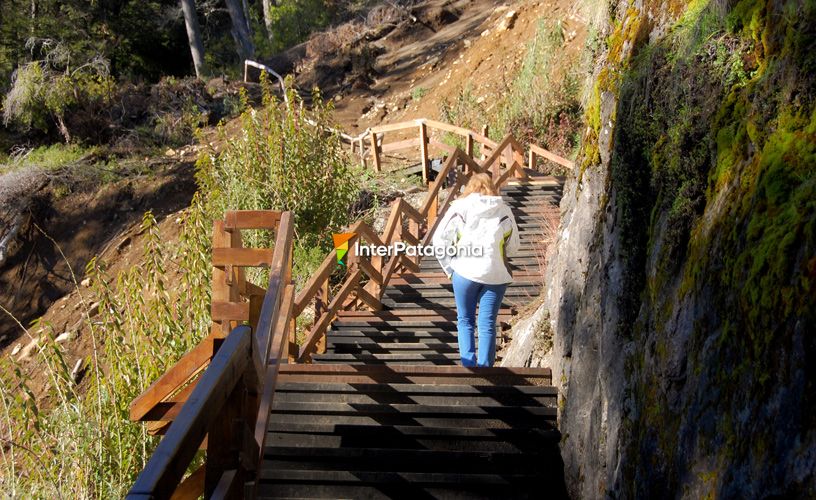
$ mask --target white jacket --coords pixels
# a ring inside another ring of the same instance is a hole
[[[504,203],[500,196],[489,196],[473,193],[451,203],[433,235],[432,243],[440,264],[447,275],[451,276],[453,271],[469,280],[486,284],[499,284],[510,283],[512,279],[506,259],[516,254],[520,246],[519,231],[510,207]],[[447,251],[454,252],[453,246],[458,253],[452,258]]]

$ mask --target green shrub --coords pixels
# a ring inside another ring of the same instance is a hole
[[[343,147],[339,135],[324,130],[331,125],[331,104],[324,104],[318,92],[314,93],[311,109],[306,109],[295,91],[288,91],[288,105],[280,104],[267,90],[262,108],[248,108],[241,116],[241,131],[228,138],[222,127],[219,134],[224,145],[219,150],[206,152],[198,162],[198,181],[207,199],[209,215],[220,216],[227,209],[263,209],[290,210],[294,212],[297,238],[301,245],[331,249],[330,231],[338,229],[350,222],[349,208],[358,195],[359,169]],[[248,244],[255,247],[270,246],[268,241],[250,240]]]
[[[25,130],[35,129],[48,133],[54,126],[65,141],[70,142],[74,134],[91,135],[100,132],[94,129],[95,118],[101,110],[106,108],[114,91],[115,83],[109,72],[107,60],[95,59],[69,71],[67,67],[62,68],[62,59],[50,58],[45,60],[30,62],[18,68],[13,84],[3,101],[3,120],[5,125],[14,124]]]
[[[47,169],[54,169],[77,161],[86,156],[91,155],[95,152],[95,148],[86,148],[76,144],[64,144],[58,143],[47,146],[40,146],[24,153],[12,156],[11,160],[0,166],[0,174],[21,168],[32,166]]]

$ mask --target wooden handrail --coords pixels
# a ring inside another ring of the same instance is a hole
[[[423,167],[423,180],[429,184],[430,168],[428,145],[451,154],[455,148],[430,137],[430,129],[459,135],[465,140],[466,148],[465,155],[472,158],[474,153],[473,148],[474,142],[482,147],[483,155],[486,151],[490,156],[484,160],[486,164],[494,165],[493,156],[510,155],[502,161],[510,168],[515,160],[524,169],[525,159],[523,148],[509,135],[498,143],[486,137],[486,129],[481,133],[461,127],[430,119],[421,118],[415,120],[383,125],[368,129],[356,138],[352,138],[352,144],[362,144],[366,138],[371,142],[371,148],[368,153],[361,148],[360,154],[363,159],[369,152],[374,164],[375,171],[381,171],[383,153],[419,148],[420,163]],[[535,170],[537,157],[543,157],[565,166],[571,166],[571,162],[536,145],[530,145],[529,163],[528,168]],[[418,137],[405,139],[401,138],[395,142],[385,143],[384,135],[402,131],[414,129],[419,130]],[[507,152],[510,146],[513,153]]]
[[[128,498],[169,498],[175,494],[193,497],[233,498],[243,495],[243,483],[253,475],[262,457],[266,429],[279,368],[288,349],[284,347],[291,324],[295,288],[291,280],[294,223],[292,212],[240,211],[226,213],[224,221],[216,222],[214,232],[214,299],[216,287],[220,297],[230,297],[230,302],[213,301],[213,311],[224,313],[213,316],[214,326],[209,336],[192,350],[131,404],[131,418],[135,420],[158,418],[171,424],[162,426],[166,434],[128,494]],[[269,283],[259,303],[261,288],[244,281],[242,266],[248,264],[245,250],[259,250],[241,248],[240,229],[277,229],[274,250],[262,252],[265,258],[252,260],[253,265],[270,266]],[[202,441],[206,441],[207,459],[205,466],[180,483],[181,478]],[[225,325],[234,325],[222,343],[220,332]],[[205,367],[196,381],[192,378]],[[238,324],[248,319],[249,325]],[[218,246],[228,242],[229,247]]]
[[[537,157],[542,157],[548,160],[571,169],[575,166],[573,162],[531,143],[529,153],[529,168],[535,170],[537,163]]]
[[[209,426],[219,417],[220,412],[239,381],[248,364],[251,346],[251,328],[241,325],[229,334],[200,379],[191,395],[146,464],[126,497],[131,500],[167,497],[175,490],[194,455]]]

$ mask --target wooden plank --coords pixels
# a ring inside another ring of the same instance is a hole
[[[315,273],[308,280],[301,291],[296,297],[293,314],[295,317],[299,316],[314,297],[322,283],[327,280],[337,265],[336,256],[336,250],[332,250]]]
[[[156,422],[164,422],[168,423],[175,419],[184,403],[189,397],[195,387],[197,380],[190,380],[181,390],[164,400],[155,404],[140,420],[151,423]],[[149,434],[156,435],[158,428],[154,426],[148,425]]]
[[[573,162],[551,152],[534,144],[530,144],[530,151],[535,153],[537,155],[561,165],[570,168],[574,168],[574,162]]]
[[[213,500],[220,500],[233,498],[237,498],[238,494],[240,491],[240,484],[238,471],[234,469],[229,469],[231,470],[224,471],[211,495],[207,497]]]
[[[361,274],[361,270],[357,269],[348,277],[343,285],[331,302],[327,311],[315,324],[311,330],[305,342],[300,348],[298,360],[303,363],[311,353],[320,336],[324,335],[327,329],[342,303],[349,294],[358,284]]]
[[[315,297],[315,322],[327,311],[330,300],[329,291],[329,280],[325,279],[321,284]],[[315,352],[319,354],[325,353],[326,347],[326,340],[324,334],[317,342],[315,348]]]
[[[259,296],[263,297],[267,290],[250,282],[246,282],[246,295],[250,297],[255,296]]]
[[[165,436],[158,445],[128,493],[128,498],[141,496],[162,497],[169,497],[179,483],[187,467],[197,450],[211,422],[219,418],[220,411],[242,375],[249,359],[250,351],[251,330],[247,327],[238,327],[230,333],[202,376],[179,416],[170,426]],[[210,442],[208,447],[212,448],[214,444]]]
[[[383,243],[388,244],[393,243],[394,241],[395,234],[398,234],[398,229],[401,224],[402,204],[406,203],[402,198],[398,198],[392,202],[392,208],[386,223],[382,237]]]
[[[355,291],[356,297],[360,299],[360,300],[374,311],[382,309],[382,304],[379,299],[376,298],[367,292],[365,289],[358,287]]]
[[[266,229],[271,230],[276,229],[280,220],[282,212],[278,211],[264,210],[244,210],[240,211],[225,211],[225,230],[232,230]]]
[[[383,283],[382,282],[382,277],[381,273],[377,270],[369,260],[365,259],[361,259],[358,264],[361,270],[373,281],[379,284]]]
[[[380,246],[385,245],[385,242],[374,231],[368,224],[363,221],[358,221],[350,227],[349,232],[355,233],[359,238],[367,242],[367,243]],[[350,240],[350,244],[354,244],[354,240]]]
[[[405,243],[409,245],[415,246],[419,244],[420,240],[413,234],[409,231],[402,234],[402,238]]]
[[[429,126],[433,128],[448,132],[454,133],[462,136],[466,136],[472,132],[468,129],[452,125],[435,120],[429,119],[425,119],[424,122]]]
[[[382,321],[387,319],[408,318],[414,319],[419,318],[444,318],[448,319],[456,317],[457,313],[455,306],[451,306],[437,309],[410,308],[400,309],[393,309],[377,311],[354,311],[340,310],[336,312],[337,318],[351,318],[375,321]],[[501,316],[512,316],[514,312],[512,308],[500,308],[497,314]]]
[[[183,480],[176,489],[171,497],[171,500],[197,500],[204,492],[204,479],[205,467],[201,466]]]
[[[467,177],[462,174],[457,174],[457,180],[451,188],[444,202],[439,210],[440,217],[438,217],[431,221],[430,216],[427,226],[427,231],[425,236],[423,239],[423,245],[429,245],[432,237],[441,218],[445,213],[450,204],[457,195],[461,187],[465,184]]]
[[[442,154],[446,154],[451,155],[457,148],[448,144],[446,144],[436,140],[430,140],[428,144],[429,144],[429,151],[433,151],[437,153],[441,152]]]
[[[276,324],[274,326],[272,342],[268,356],[267,363],[280,362],[285,359],[286,347],[286,341],[288,336],[288,332],[291,326],[291,322],[295,297],[295,288],[294,284],[290,283],[286,285]]]
[[[459,155],[457,152],[449,157],[442,169],[437,175],[436,179],[429,189],[424,203],[420,212],[427,217],[430,211],[431,206],[438,193],[441,188],[443,181],[447,174],[454,166]]]
[[[377,132],[372,131],[370,136],[371,140],[371,151],[372,157],[374,164],[374,168],[375,172],[380,172],[381,170],[380,148],[377,139]]]
[[[327,364],[302,364],[282,365],[280,369],[281,375],[310,374],[339,375],[344,374],[375,374],[392,373],[404,375],[417,375],[451,377],[474,375],[483,376],[497,376],[501,375],[539,378],[551,378],[552,373],[550,368],[493,367],[466,367],[455,365],[425,365],[421,366],[403,365],[359,365]]]
[[[425,217],[424,219],[423,215],[407,202],[401,204],[402,211],[405,215],[417,222],[420,223],[424,222]]]
[[[466,155],[459,158],[465,163],[466,169],[466,173],[469,175],[473,173],[479,173],[484,171],[481,165],[472,158]]]
[[[274,333],[267,369],[264,375],[263,391],[260,396],[255,426],[253,433],[255,442],[258,446],[257,462],[262,461],[267,435],[267,429],[277,383],[280,366],[288,360],[288,342],[290,331],[294,333],[292,327],[294,323],[291,321],[295,296],[295,289],[294,284],[290,283],[286,286]]]
[[[227,321],[231,320],[240,321],[248,321],[250,318],[250,302],[227,302],[219,301],[211,303],[211,316],[214,321]]]
[[[428,150],[428,139],[427,127],[423,121],[419,125],[420,158],[423,169],[423,182],[426,186],[430,180],[430,164]]]
[[[381,153],[386,153],[408,149],[411,149],[420,146],[420,140],[417,138],[410,139],[394,142],[382,145]]]
[[[256,375],[260,379],[263,375],[271,347],[271,341],[273,333],[272,329],[277,323],[281,304],[286,286],[291,280],[291,261],[293,249],[294,222],[292,212],[286,212],[282,217],[275,243],[275,259],[270,272],[270,278],[268,290],[264,300],[257,330],[254,337],[255,345],[253,360]]]
[[[468,133],[466,137],[466,147],[465,152],[468,157],[471,158],[473,157],[473,152],[474,144],[473,135],[472,133]]]
[[[411,260],[408,256],[404,255],[400,255],[401,263],[408,271],[415,272],[420,272],[420,266]]]
[[[253,331],[257,331],[258,324],[261,312],[264,299],[264,296],[254,294],[249,297],[249,317],[248,321],[250,326],[252,327]]]
[[[211,279],[211,300],[216,301],[231,301],[232,297],[230,282],[231,282],[231,271],[223,267],[220,268],[213,265]],[[216,220],[213,224],[213,232],[212,241],[213,250],[232,247],[232,236],[224,229],[224,221]],[[222,337],[227,335],[230,330],[230,326],[229,322],[213,321],[213,329],[219,331]]]
[[[524,154],[523,148],[518,142],[515,138],[511,138],[511,146],[513,150],[513,160],[518,166],[514,171],[515,177],[519,179],[525,179],[528,177],[524,170]]]
[[[159,402],[163,400],[176,391],[200,371],[210,360],[213,355],[213,339],[222,338],[221,332],[212,332],[192,349],[186,353],[168,370],[131,402],[130,407],[130,420],[135,421],[142,420],[145,415]]]
[[[434,195],[430,200],[431,202],[428,207],[427,218],[427,223],[428,227],[435,226],[438,214],[438,197],[435,192]]]
[[[272,264],[273,250],[269,249],[239,248],[213,248],[213,265],[216,267],[224,267],[229,265],[243,267],[268,267]]]
[[[388,124],[374,127],[370,129],[371,135],[380,134],[413,128],[419,124],[420,120],[415,120],[413,121],[401,122],[393,124]]]

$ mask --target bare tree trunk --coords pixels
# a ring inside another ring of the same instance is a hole
[[[205,71],[204,62],[204,49],[202,41],[195,3],[195,0],[180,0],[183,13],[192,57],[197,78],[202,78]]]
[[[274,37],[274,33],[272,23],[272,7],[276,6],[277,2],[274,0],[261,0],[262,7],[263,11],[264,25],[266,30],[267,37],[271,43]]]
[[[37,5],[36,0],[31,0],[30,5],[30,32],[33,37],[35,30],[35,26],[37,14]]]
[[[247,0],[243,0],[242,3],[244,18],[246,22],[246,24],[247,30],[251,38],[252,32],[250,16],[250,12]]]
[[[22,225],[23,219],[23,213],[22,211],[16,215],[10,227],[0,240],[0,267],[4,264],[8,255],[9,247],[16,237]]]
[[[248,28],[240,0],[225,0],[232,22],[232,35],[235,40],[238,54],[242,60],[250,59],[254,59],[254,48]]]

